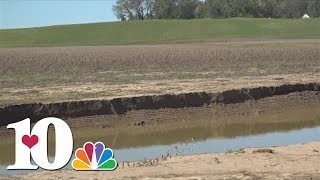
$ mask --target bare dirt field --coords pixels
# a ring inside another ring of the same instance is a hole
[[[213,92],[236,88],[280,85],[288,83],[295,83],[320,82],[320,40],[253,40],[239,40],[215,42],[199,44],[166,45],[116,46],[94,47],[68,47],[46,48],[18,48],[0,49],[0,106],[38,102],[44,103],[77,100],[81,100],[157,94],[192,92],[206,91]]]

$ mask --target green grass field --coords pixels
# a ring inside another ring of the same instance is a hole
[[[213,19],[179,20],[161,20],[139,21],[101,23],[74,25],[67,25],[33,28],[5,30],[0,30],[0,47],[22,47],[45,46],[74,46],[97,45],[117,45],[140,44],[184,43],[185,42],[197,42],[210,41],[211,39],[240,38],[308,38],[320,38],[320,19],[309,19],[305,20],[299,19],[264,19],[242,18],[233,18],[229,19]]]

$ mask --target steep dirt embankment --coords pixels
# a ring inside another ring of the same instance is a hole
[[[169,95],[160,95],[118,98],[110,100],[99,100],[79,101],[67,102],[44,104],[40,103],[16,105],[8,106],[0,109],[0,126],[5,126],[11,123],[19,121],[29,117],[33,123],[34,122],[45,117],[75,117],[99,115],[105,115],[117,113],[118,114],[123,114],[130,110],[152,109],[171,108],[200,107],[206,104],[219,103],[229,104],[234,103],[240,103],[250,99],[259,99],[276,95],[285,95],[293,92],[312,91],[320,91],[320,84],[315,83],[305,84],[284,85],[276,87],[259,87],[250,89],[246,88],[235,90],[230,90],[217,93],[209,93],[203,92],[179,94],[175,95],[167,94]]]

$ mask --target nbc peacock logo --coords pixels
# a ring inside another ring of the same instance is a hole
[[[94,144],[91,142],[86,142],[83,147],[76,150],[75,154],[76,158],[72,161],[72,166],[75,170],[84,171],[89,170],[93,171],[97,170],[104,171],[110,171],[115,170],[117,166],[117,162],[116,161],[113,157],[114,155],[112,149],[108,148],[105,148],[105,146],[102,142],[98,142]]]

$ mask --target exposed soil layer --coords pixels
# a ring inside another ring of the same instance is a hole
[[[218,138],[222,137],[233,138],[237,136],[245,136],[278,131],[288,131],[315,127],[320,125],[320,92],[314,91],[306,91],[302,92],[296,92],[285,95],[281,95],[268,97],[258,100],[248,100],[242,103],[230,104],[224,104],[220,103],[197,107],[172,109],[167,108],[151,110],[133,110],[121,115],[102,115],[79,117],[62,118],[69,126],[73,132],[75,147],[81,147],[86,141],[101,141],[102,139],[107,143],[111,143],[112,148],[125,148],[158,145],[166,145],[184,141],[191,138],[201,141],[209,138]],[[14,153],[14,138],[15,130],[4,127],[0,127],[0,137],[7,141],[0,143],[0,154],[10,154],[8,148]],[[0,157],[0,164],[9,162],[10,156]],[[49,127],[52,137],[54,140],[54,127]]]
[[[114,114],[121,115],[133,110],[146,110],[167,108],[171,108],[200,107],[211,104],[229,104],[245,102],[247,100],[256,100],[277,95],[284,95],[295,92],[312,91],[320,91],[320,85],[316,83],[311,83],[309,84],[300,84],[286,85],[271,87],[246,88],[234,90],[230,90],[217,93],[208,93],[204,92],[194,93],[158,95],[149,96],[131,97],[118,98],[109,100],[100,100],[78,101],[44,104],[40,103],[16,105],[8,106],[0,109],[0,126],[5,126],[8,124],[19,121],[26,118],[30,118],[33,123],[40,119],[46,117],[78,117],[100,115],[110,115]]]

